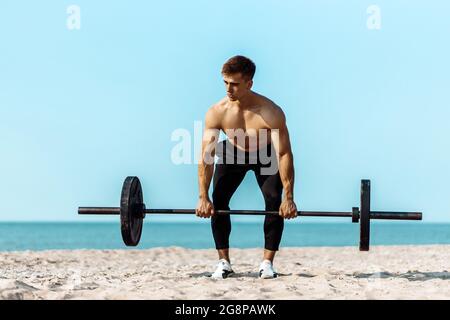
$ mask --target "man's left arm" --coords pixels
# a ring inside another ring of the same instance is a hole
[[[291,149],[289,134],[284,113],[280,110],[279,115],[277,116],[271,131],[271,139],[277,156],[279,173],[283,186],[283,192],[284,194],[282,203],[280,207],[280,215],[288,219],[293,218],[297,216],[297,209],[294,200],[294,176],[293,155]]]

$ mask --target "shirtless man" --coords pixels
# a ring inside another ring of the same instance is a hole
[[[249,170],[253,170],[265,201],[265,210],[279,211],[279,215],[266,214],[264,223],[265,245],[263,260],[259,269],[260,278],[274,278],[278,275],[273,268],[273,261],[281,240],[285,219],[296,218],[297,209],[293,199],[294,177],[293,158],[285,116],[281,108],[269,99],[251,90],[256,67],[250,59],[242,56],[231,57],[223,66],[222,75],[228,95],[208,109],[205,119],[205,127],[203,135],[201,160],[198,168],[199,186],[199,199],[196,209],[196,215],[203,218],[211,218],[212,231],[219,258],[219,262],[216,271],[212,274],[213,278],[225,278],[233,273],[229,256],[229,237],[231,230],[230,215],[215,215],[215,210],[229,210],[229,201]],[[207,193],[214,173],[212,203]],[[227,139],[218,143],[220,130],[225,132]],[[270,156],[269,162],[261,158],[263,154]],[[214,155],[219,157],[214,170]],[[275,170],[271,169],[275,163]]]

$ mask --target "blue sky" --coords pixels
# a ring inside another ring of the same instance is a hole
[[[450,109],[449,89],[450,85],[449,1],[287,1],[250,0],[242,1],[176,1],[2,1],[0,5],[0,178],[0,221],[112,221],[118,218],[78,217],[77,206],[118,206],[121,184],[127,175],[138,175],[142,180],[147,207],[194,208],[198,197],[197,165],[176,165],[171,162],[171,150],[176,144],[171,138],[172,131],[182,128],[194,133],[194,121],[202,121],[209,106],[225,95],[220,73],[221,65],[231,56],[241,54],[250,57],[257,65],[253,89],[275,101],[285,111],[294,154],[295,176],[295,199],[300,210],[347,210],[359,204],[359,179],[367,178],[372,180],[372,208],[378,210],[423,211],[425,222],[450,222]],[[264,209],[263,199],[253,176],[249,173],[231,201],[232,209]],[[67,7],[73,3],[81,9],[81,30],[67,29]],[[367,28],[367,7],[376,4],[381,12],[381,30]],[[169,217],[182,220],[196,217]]]

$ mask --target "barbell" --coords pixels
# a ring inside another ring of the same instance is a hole
[[[83,215],[120,215],[121,229],[122,238],[126,246],[134,246],[138,245],[142,234],[143,220],[147,214],[195,214],[195,209],[147,209],[143,201],[143,194],[141,184],[139,178],[135,176],[129,176],[124,181],[121,194],[120,207],[78,207],[78,214]],[[368,251],[370,240],[370,220],[375,219],[404,220],[422,220],[422,212],[406,212],[370,211],[370,180],[363,179],[361,183],[360,207],[353,207],[351,212],[309,211],[297,211],[298,216],[313,217],[346,217],[351,218],[353,223],[360,223],[360,234],[359,251]],[[220,215],[231,214],[254,215],[264,215],[269,214],[278,215],[279,211],[247,210],[215,210],[215,213]]]

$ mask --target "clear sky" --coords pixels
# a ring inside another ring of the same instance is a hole
[[[423,211],[425,221],[450,222],[450,63],[449,20],[450,2],[441,0],[413,1],[318,0],[140,1],[5,1],[0,2],[0,221],[70,221],[117,220],[77,215],[77,206],[118,206],[122,180],[129,175],[138,175],[143,183],[145,201],[148,207],[175,208],[195,208],[198,195],[196,164],[175,165],[171,160],[171,151],[177,143],[170,139],[174,130],[183,128],[194,134],[194,121],[203,121],[206,109],[225,95],[220,72],[221,66],[230,57],[237,54],[249,56],[257,65],[253,89],[275,101],[285,112],[294,154],[295,176],[295,201],[301,210],[348,210],[359,205],[360,178],[372,180],[372,208],[376,210]],[[263,199],[253,175],[249,173],[231,201],[232,209],[264,209]],[[73,12],[66,11],[71,4],[80,9],[80,29],[73,29]]]

